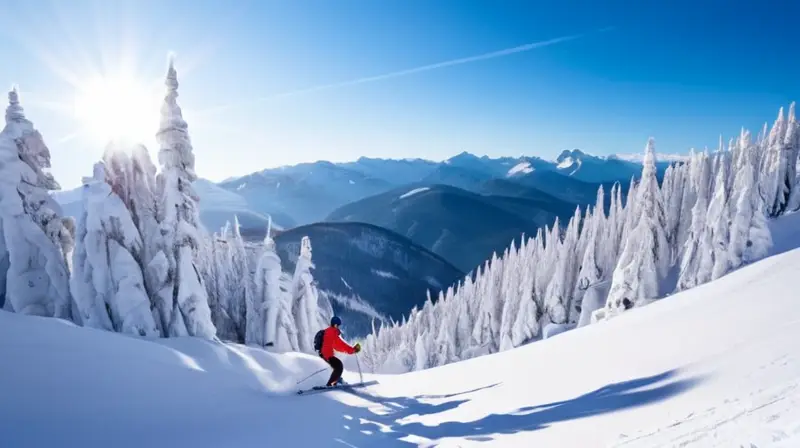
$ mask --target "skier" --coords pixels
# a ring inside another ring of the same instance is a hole
[[[341,339],[339,327],[342,322],[338,316],[334,316],[331,320],[330,326],[324,330],[322,337],[322,343],[320,352],[320,356],[334,369],[326,385],[328,387],[334,386],[342,382],[341,377],[343,370],[343,363],[334,354],[335,351],[351,354],[359,353],[361,349],[360,344],[356,342],[355,346],[351,346]]]

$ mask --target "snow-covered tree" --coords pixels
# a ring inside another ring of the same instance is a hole
[[[663,203],[656,176],[654,139],[650,138],[646,147],[641,180],[637,190],[636,207],[634,211],[638,216],[629,221],[633,228],[625,243],[625,247],[612,278],[612,282],[606,307],[613,313],[621,311],[646,300],[657,298],[662,291],[661,283],[666,276],[670,260],[670,250],[666,229],[666,220]]]
[[[281,261],[275,250],[275,244],[268,228],[263,247],[255,272],[253,314],[248,314],[247,343],[254,343],[258,345],[273,345],[279,351],[299,350],[298,331],[291,311],[291,298],[287,293],[288,287],[286,283],[288,278],[281,272]]]
[[[319,295],[311,271],[314,267],[311,259],[312,255],[311,243],[309,237],[302,237],[300,253],[296,263],[292,285],[293,313],[297,325],[299,342],[302,351],[313,352],[313,341],[314,335],[319,329],[324,328],[331,316],[324,316],[319,306]]]
[[[710,267],[704,266],[703,259],[712,248],[710,235],[706,231],[706,220],[710,198],[711,172],[711,166],[707,153],[700,153],[692,162],[698,166],[691,170],[693,187],[696,194],[691,213],[691,222],[681,258],[680,272],[676,290],[680,291],[700,285],[710,278]]]
[[[731,268],[728,246],[730,239],[729,233],[731,220],[728,202],[726,181],[728,165],[722,159],[718,165],[714,195],[710,203],[706,219],[707,229],[711,236],[711,251],[707,251],[704,255],[711,258],[711,280],[716,279],[726,274]],[[726,158],[721,155],[720,159]]]
[[[798,160],[798,152],[800,148],[800,132],[795,114],[795,103],[791,103],[787,119],[783,118],[782,109],[770,135],[769,148],[772,153],[773,170],[772,181],[775,190],[773,203],[771,209],[772,215],[780,215],[786,211],[793,190],[795,186],[797,173],[796,167]]]
[[[131,148],[127,148],[115,143],[111,143],[107,147],[103,159],[106,175],[106,181],[129,210],[131,219],[138,230],[142,240],[142,248],[137,260],[142,269],[146,289],[149,297],[153,298],[157,297],[156,282],[153,273],[148,269],[157,251],[157,242],[161,240],[160,230],[157,220],[156,195],[157,191],[156,182],[156,168],[151,159],[147,148],[142,145],[135,145]],[[159,311],[155,306],[152,311],[157,325],[161,334],[167,334],[163,328]],[[164,273],[156,273],[156,277]]]
[[[545,306],[550,322],[559,324],[566,323],[568,318],[577,274],[578,266],[576,256],[581,218],[580,208],[578,207],[568,225],[562,243],[559,248],[555,271],[545,293]]]
[[[159,203],[159,221],[163,240],[156,245],[160,253],[155,256],[149,267],[157,272],[162,269],[163,274],[155,278],[159,309],[161,313],[162,327],[168,329],[169,336],[178,336],[186,334],[210,339],[215,337],[216,329],[211,319],[207,294],[194,259],[200,244],[201,235],[198,205],[199,199],[192,185],[197,176],[194,171],[194,157],[186,123],[177,102],[177,74],[170,60],[166,81],[167,91],[161,110],[160,127],[156,135],[160,147],[158,159],[161,165],[158,182],[160,192]]]
[[[3,252],[0,256],[1,275],[5,276],[5,308],[20,313],[71,319],[73,315],[73,301],[69,293],[69,282],[68,259],[71,255],[74,243],[74,221],[61,217],[61,208],[47,192],[61,188],[48,171],[50,167],[50,153],[41,135],[26,117],[19,101],[18,93],[15,88],[9,94],[9,105],[6,111],[6,124],[0,136],[0,218],[7,261]]]
[[[522,277],[519,286],[520,290],[519,305],[515,315],[510,315],[509,318],[513,319],[513,324],[511,336],[511,346],[516,347],[539,335],[540,331],[539,319],[541,318],[541,307],[542,299],[536,296],[536,269],[543,250],[541,243],[543,236],[540,228],[536,237],[525,245],[525,250],[520,260],[520,273]]]
[[[84,210],[81,216],[78,243],[74,262],[75,274],[72,280],[72,290],[84,325],[144,337],[157,337],[161,335],[152,313],[139,261],[143,245],[139,232],[132,220],[128,208],[107,182],[105,167],[101,161],[95,165],[93,178],[84,179]]]
[[[736,177],[734,188],[735,196],[731,199],[736,201],[735,212],[731,225],[729,251],[731,268],[735,269],[745,264],[766,256],[769,249],[772,245],[772,238],[769,230],[763,202],[758,193],[755,168],[755,156],[753,148],[745,148],[743,159]]]
[[[574,305],[570,311],[570,322],[577,322],[581,313],[583,296],[586,291],[600,283],[609,274],[605,271],[604,258],[604,249],[603,245],[605,233],[604,195],[602,184],[598,190],[594,213],[588,223],[584,224],[586,236],[586,249],[583,254],[579,272],[575,286],[574,297],[575,295]]]

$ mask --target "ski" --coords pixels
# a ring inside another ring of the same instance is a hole
[[[379,382],[374,380],[366,382],[350,384],[344,384],[330,387],[326,386],[316,386],[309,389],[302,389],[297,391],[297,395],[306,395],[323,392],[338,390],[347,390],[357,388],[365,387],[377,384]]]

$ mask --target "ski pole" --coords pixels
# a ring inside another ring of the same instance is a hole
[[[315,372],[301,380],[296,383],[298,385],[303,382],[320,373],[327,369],[328,368],[323,368]]]
[[[363,377],[360,365],[358,354],[356,352],[356,360],[359,373],[360,381],[360,383],[364,384],[363,383]]]

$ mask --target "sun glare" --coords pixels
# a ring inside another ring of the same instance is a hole
[[[135,143],[148,143],[157,131],[159,112],[159,96],[157,91],[134,79],[123,77],[97,77],[89,80],[76,93],[74,101],[74,116],[81,124],[84,133],[97,143],[104,144],[112,140],[123,140]]]

